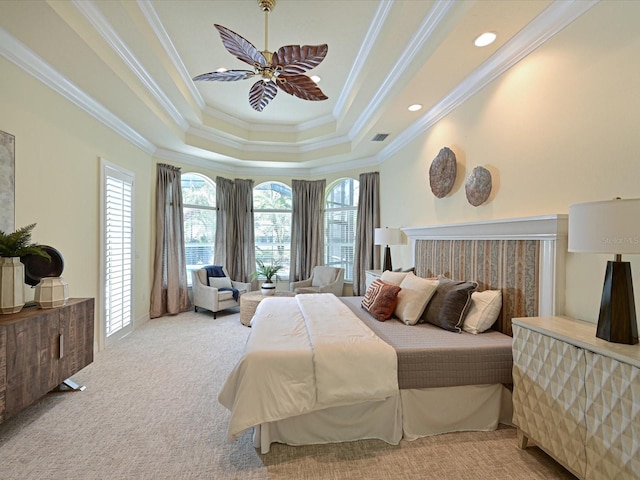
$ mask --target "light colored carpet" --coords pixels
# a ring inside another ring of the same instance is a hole
[[[51,393],[36,404],[0,425],[0,480],[59,479],[389,479],[560,479],[573,477],[536,447],[522,451],[517,448],[515,429],[502,428],[494,432],[459,433],[436,436],[394,446],[375,440],[326,445],[295,447],[275,444],[268,455],[261,455],[252,447],[251,436],[248,431],[235,443],[227,444],[225,438],[229,412],[217,403],[217,391],[241,353],[250,330],[239,323],[239,313],[230,310],[214,320],[209,312],[189,313],[150,321],[113,347],[97,354],[93,363],[72,378],[88,388],[83,392]]]

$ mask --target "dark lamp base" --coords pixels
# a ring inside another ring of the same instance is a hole
[[[630,263],[618,261],[608,261],[607,265],[597,329],[596,337],[611,342],[634,345],[638,343],[638,335],[634,296]]]
[[[392,271],[392,265],[391,258],[390,247],[387,245],[385,249],[385,255],[384,262],[383,271]]]

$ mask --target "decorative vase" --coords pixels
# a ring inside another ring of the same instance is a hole
[[[268,296],[272,296],[275,294],[276,290],[276,285],[270,282],[266,282],[261,285],[261,291],[263,295]]]
[[[25,303],[24,296],[24,266],[21,262],[19,257],[0,257],[0,313],[4,314],[19,313]]]
[[[69,294],[68,285],[62,277],[43,277],[35,288],[34,300],[37,306],[42,309],[59,307],[64,305],[68,302]]]

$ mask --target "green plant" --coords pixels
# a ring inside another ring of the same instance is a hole
[[[7,234],[0,230],[0,257],[21,257],[27,255],[37,255],[51,260],[49,255],[38,243],[31,243],[31,233],[36,225],[35,223],[18,229],[14,232]]]
[[[284,267],[276,262],[270,265],[266,265],[262,260],[257,259],[256,263],[258,266],[257,270],[253,274],[253,278],[257,279],[260,277],[266,277],[266,282],[270,284],[274,275],[277,281],[279,278],[277,274],[278,271]]]

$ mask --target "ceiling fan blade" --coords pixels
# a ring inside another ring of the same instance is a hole
[[[199,75],[193,78],[194,81],[234,81],[243,80],[251,77],[255,75],[255,72],[247,70],[227,70],[229,71],[217,72],[212,72]]]
[[[283,46],[274,53],[272,59],[272,65],[275,67],[279,66],[282,67],[282,73],[290,75],[300,74],[315,67],[321,63],[325,57],[328,51],[328,44],[311,46],[307,45],[302,46],[298,45],[291,45]]]
[[[264,67],[268,65],[267,61],[262,53],[250,42],[231,30],[221,25],[215,24],[215,28],[219,31],[223,44],[228,51],[240,60],[253,66],[257,64]]]
[[[328,98],[314,82],[307,75],[282,75],[282,74],[277,77],[277,85],[284,91],[289,94],[305,100],[316,101],[325,100]]]
[[[260,113],[277,94],[277,89],[275,83],[270,81],[267,82],[260,80],[254,84],[250,90],[249,95],[249,102],[252,108],[253,108]]]

